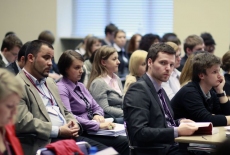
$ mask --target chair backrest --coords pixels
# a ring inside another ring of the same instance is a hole
[[[89,155],[89,148],[91,147],[87,142],[83,141],[82,142],[78,142],[76,143],[81,150],[84,154],[85,155]],[[55,153],[53,151],[46,148],[41,148],[43,149],[39,149],[36,154],[37,155],[55,155]],[[74,155],[78,155],[78,153],[74,153]]]

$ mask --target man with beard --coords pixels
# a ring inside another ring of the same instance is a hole
[[[221,63],[220,59],[211,53],[206,52],[204,53],[200,53],[196,55],[193,59],[193,65],[192,82],[188,83],[188,84],[181,88],[171,101],[171,104],[176,118],[186,118],[191,119],[197,122],[212,122],[214,126],[223,126],[230,125],[230,116],[225,116],[230,114],[230,103],[223,89],[225,84],[225,80],[223,76],[220,72],[220,67]]]
[[[178,145],[174,141],[175,137],[181,136],[190,135],[194,133],[198,128],[194,126],[183,123],[181,122],[194,122],[188,119],[174,120],[173,116],[173,112],[170,106],[170,102],[164,90],[161,86],[162,82],[167,82],[174,68],[175,61],[175,57],[176,53],[171,46],[163,43],[158,44],[153,44],[149,49],[146,61],[146,73],[135,83],[131,85],[124,98],[124,119],[126,123],[129,134],[130,141],[136,146],[150,147],[155,146],[164,146],[166,149],[153,150],[149,149],[143,150],[136,150],[135,153],[137,155],[148,155],[157,154],[162,155],[166,154],[169,155],[173,155],[186,154],[187,152],[180,153]]]
[[[23,95],[20,102],[18,106],[18,110],[16,122],[16,134],[32,134],[36,135],[35,137],[27,136],[21,139],[20,139],[25,155],[35,154],[38,149],[43,147],[49,143],[62,139],[74,139],[77,141],[86,141],[93,146],[97,146],[99,150],[105,149],[106,146],[84,137],[79,136],[82,132],[82,127],[70,112],[64,107],[59,94],[56,84],[53,79],[48,77],[50,70],[52,66],[52,59],[54,56],[54,51],[53,47],[48,43],[43,41],[37,40],[33,40],[28,46],[25,52],[25,64],[24,68],[20,71],[17,77],[23,85]]]

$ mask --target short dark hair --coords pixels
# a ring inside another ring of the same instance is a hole
[[[68,50],[64,52],[63,52],[59,59],[57,66],[58,64],[58,68],[61,74],[65,77],[67,76],[66,69],[67,69],[71,66],[74,59],[80,60],[80,61],[84,62],[84,59],[81,54],[73,50]]]
[[[169,36],[171,37],[168,37],[168,42],[172,42],[178,45],[178,46],[181,45],[181,42],[179,38],[173,36]]]
[[[221,67],[225,72],[229,72],[230,70],[230,51],[229,51],[225,53],[222,58],[222,63]]]
[[[18,56],[18,61],[20,61],[21,57],[26,55],[25,54],[25,53],[27,49],[31,42],[29,41],[27,42],[23,45],[19,51]]]
[[[148,60],[149,58],[152,59],[152,63],[153,62],[157,59],[159,51],[160,52],[166,53],[172,55],[176,55],[176,52],[175,51],[171,46],[164,43],[159,43],[157,44],[152,44],[148,51],[148,54],[146,58],[146,64],[148,64]],[[146,65],[146,72],[148,69],[148,65]]]
[[[207,52],[203,53],[199,53],[195,55],[192,61],[193,66],[192,81],[200,82],[199,74],[206,74],[206,70],[210,68],[215,65],[220,65],[221,63],[220,58],[219,58],[212,54]]]
[[[176,37],[178,36],[174,33],[170,32],[169,33],[165,33],[162,37],[162,42],[169,42],[168,38],[171,37]]]
[[[16,34],[12,31],[10,31],[6,33],[5,36],[6,37],[9,35],[15,34],[14,35]]]
[[[28,55],[28,54],[32,54],[32,55],[36,56],[38,52],[39,52],[42,45],[47,45],[49,48],[54,49],[52,45],[45,41],[41,40],[33,40],[27,47],[27,48],[25,52],[25,62],[27,62],[28,58],[27,59]]]
[[[161,40],[159,36],[155,34],[149,33],[150,34],[146,34],[142,37],[139,47],[140,50],[148,51],[150,47],[154,42],[155,39],[158,39],[160,43]]]
[[[9,34],[11,35],[7,35],[3,40],[1,48],[1,51],[3,51],[5,47],[8,51],[11,50],[15,47],[15,46],[19,48],[23,47],[21,46],[23,45],[21,40],[14,34]]]
[[[47,42],[51,44],[52,46],[53,42],[54,44],[55,38],[51,31],[47,30],[43,30],[45,31],[42,31],[38,37],[38,40],[42,40]]]
[[[202,33],[201,36],[202,40],[203,39],[205,46],[212,45],[216,45],[215,41],[210,33],[204,32],[206,33]]]
[[[117,34],[120,32],[125,33],[125,31],[120,29],[116,30],[114,34],[114,38],[116,38]]]
[[[114,32],[118,30],[118,29],[116,25],[112,23],[108,24],[105,28],[105,35],[107,35],[107,33],[113,34],[112,33]]]

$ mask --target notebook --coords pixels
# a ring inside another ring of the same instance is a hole
[[[218,128],[213,128],[213,124],[210,122],[197,122],[193,123],[183,123],[185,124],[189,124],[194,125],[198,127],[198,130],[193,134],[198,134],[211,135],[215,134],[219,132]]]

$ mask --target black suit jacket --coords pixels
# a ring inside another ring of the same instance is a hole
[[[177,69],[180,71],[182,71],[183,68],[186,61],[187,61],[188,57],[185,53],[185,55],[186,56],[182,57],[180,64],[180,65]]]
[[[19,72],[16,62],[14,62],[12,63],[8,66],[6,67],[7,69],[8,70],[15,74],[16,76]]]
[[[2,59],[2,56],[0,54],[0,68],[4,68],[5,66],[5,64]]]
[[[166,121],[162,106],[157,93],[149,77],[145,74],[141,79],[132,85],[131,85],[124,98],[124,119],[127,125],[129,133],[130,139],[133,143],[133,145],[140,146],[153,146],[158,145],[156,146],[163,145],[168,148],[161,151],[164,151],[157,154],[166,154],[167,150],[174,142],[174,129],[168,127]],[[173,112],[170,106],[170,102],[164,90],[163,92],[170,111],[173,116]],[[153,154],[152,150],[147,153],[144,154]]]
[[[223,88],[226,93],[227,96],[230,96],[230,74],[226,73],[227,74],[224,74],[225,79],[225,83],[224,88]]]

